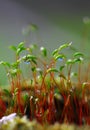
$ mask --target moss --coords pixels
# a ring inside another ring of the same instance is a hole
[[[62,124],[56,123],[52,125],[46,124],[48,125],[44,124],[42,125],[38,123],[38,122],[34,120],[35,121],[29,121],[25,116],[21,118],[19,117],[14,118],[12,121],[9,121],[1,126],[0,130],[90,130],[90,126],[87,125],[79,126],[72,124],[71,125],[67,124]]]

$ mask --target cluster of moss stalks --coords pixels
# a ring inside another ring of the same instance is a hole
[[[85,67],[85,74],[83,68],[82,70],[82,66],[86,65],[84,57],[85,57],[83,53],[77,51],[72,47],[72,43],[68,43],[61,45],[50,54],[50,52],[48,56],[48,52],[45,47],[41,47],[39,48],[35,45],[30,45],[29,47],[25,47],[25,43],[21,41],[17,46],[13,46],[9,47],[15,52],[15,61],[11,63],[5,61],[1,61],[0,64],[3,65],[6,71],[10,87],[6,89],[2,89],[0,93],[0,118],[1,118],[6,115],[13,113],[17,113],[17,115],[21,117],[16,117],[12,124],[10,123],[5,124],[2,128],[6,129],[5,125],[6,125],[8,130],[10,125],[12,130],[21,129],[35,129],[48,129],[53,127],[53,129],[59,130],[70,129],[75,130],[77,125],[78,126],[86,125],[90,125],[90,84],[89,75],[90,65],[88,64],[87,70]],[[71,55],[69,58],[67,54],[65,54],[67,50],[71,51]],[[24,73],[25,65],[28,69],[27,73],[26,70]],[[22,118],[20,118],[24,116],[25,116],[29,119]],[[88,130],[88,126],[84,129]],[[34,122],[35,119],[38,123]],[[73,70],[73,67],[75,67],[75,70]],[[69,125],[65,125],[66,124],[70,124],[70,127]],[[78,127],[77,127],[78,130],[80,128]],[[71,125],[74,124],[76,125]]]

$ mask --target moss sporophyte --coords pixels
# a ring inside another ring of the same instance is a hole
[[[90,91],[90,83],[89,76],[86,70],[86,75],[83,71],[82,73],[82,68],[84,65],[85,57],[83,53],[79,52],[73,51],[74,53],[68,59],[68,55],[64,53],[66,53],[66,49],[72,50],[72,45],[71,43],[67,43],[62,45],[53,51],[49,57],[48,52],[48,50],[44,47],[37,47],[37,45],[31,45],[27,47],[25,45],[23,41],[16,46],[11,46],[10,48],[14,51],[15,55],[15,62],[11,63],[5,61],[1,61],[0,64],[4,66],[6,73],[8,77],[9,85],[10,87],[6,89],[2,89],[0,93],[0,118],[6,115],[13,113],[17,113],[18,116],[22,116],[26,115],[30,121],[35,120],[42,124],[54,124],[55,122],[62,123],[67,123],[71,124],[73,123],[79,125],[87,124],[90,125],[90,95],[89,97]],[[28,73],[24,73],[23,69],[22,64],[28,66]],[[90,70],[90,66],[89,65],[87,70]],[[27,74],[30,74],[28,77],[28,80],[27,78]],[[77,67],[74,69],[72,68]]]

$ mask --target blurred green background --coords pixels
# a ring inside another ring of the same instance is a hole
[[[80,50],[85,52],[85,53],[89,54],[89,49],[90,49],[89,45],[90,37],[90,27],[84,24],[83,19],[89,17],[90,17],[90,1],[88,0],[84,1],[76,0],[37,0],[39,1],[33,0],[0,0],[0,60],[8,61],[12,61],[14,57],[14,56],[11,50],[9,50],[9,46],[12,45],[16,45],[20,42],[26,40],[27,40],[27,44],[37,43],[39,46],[43,46],[47,47],[50,51],[56,48],[62,44],[67,42],[71,42],[72,41],[74,47],[75,47]],[[5,85],[7,84],[7,80],[6,75],[4,68],[0,65],[0,86]],[[38,31],[34,32],[28,32],[27,29],[28,25],[32,24],[31,23],[35,24],[39,27]]]

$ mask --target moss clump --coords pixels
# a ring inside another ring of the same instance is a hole
[[[84,62],[85,62],[84,58],[85,56],[81,52],[77,52],[75,51],[68,59],[68,55],[66,53],[66,49],[72,50],[71,43],[68,43],[61,45],[56,49],[52,52],[50,56],[48,56],[48,52],[46,48],[42,47],[38,48],[38,47],[34,45],[30,45],[29,47],[25,47],[24,42],[20,42],[17,46],[11,46],[11,48],[15,53],[15,61],[12,63],[1,61],[0,64],[2,64],[5,68],[8,78],[10,85],[10,89],[5,89],[1,90],[0,97],[0,118],[3,116],[13,113],[17,113],[17,115],[22,117],[26,115],[30,121],[36,120],[38,123],[43,124],[47,124],[51,125],[56,123],[57,122],[61,124],[66,123],[71,124],[75,124],[80,126],[83,125],[90,125],[90,82],[89,78],[90,76],[88,71],[90,70],[90,66],[89,64],[86,73],[83,78],[82,66],[84,66]],[[25,68],[25,66],[28,66],[28,70],[28,74],[25,71],[25,75],[23,71]],[[21,123],[16,127],[23,128],[21,127],[25,124]],[[76,71],[72,69],[75,65],[76,67]],[[29,73],[28,79],[26,78]],[[22,68],[22,65],[24,65],[24,68]],[[77,78],[74,81],[73,78]]]
[[[0,129],[1,130],[90,130],[90,126],[85,125],[80,127],[81,126],[77,126],[72,124],[71,125],[67,124],[62,124],[56,123],[52,125],[45,124],[43,125],[39,124],[38,122],[34,120],[35,121],[30,121],[24,116],[23,118],[17,117],[15,118],[11,121],[9,121],[1,126]]]

